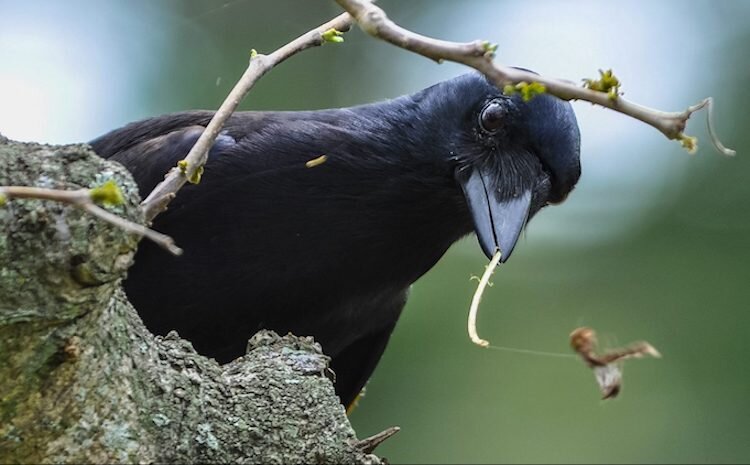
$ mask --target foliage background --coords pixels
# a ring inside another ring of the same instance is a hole
[[[616,401],[601,402],[590,372],[576,360],[480,350],[465,335],[466,310],[475,285],[468,277],[482,272],[485,260],[472,236],[461,241],[416,285],[387,351],[368,388],[368,395],[351,418],[361,437],[398,424],[403,430],[378,450],[394,462],[746,462],[750,460],[749,302],[750,144],[748,140],[750,1],[637,1],[604,4],[596,1],[382,1],[382,5],[402,26],[452,40],[486,39],[499,43],[499,60],[572,80],[594,76],[599,67],[612,67],[622,79],[627,97],[662,109],[681,109],[710,94],[716,98],[719,132],[741,154],[732,160],[720,157],[707,144],[701,115],[689,127],[702,141],[700,153],[691,157],[652,129],[619,115],[576,102],[583,140],[583,178],[567,202],[537,216],[510,262],[498,271],[480,313],[480,334],[499,345],[566,353],[568,332],[581,324],[598,328],[602,340],[610,346],[644,338],[661,350],[665,358],[627,364],[624,393]],[[0,0],[0,131],[11,138],[56,143],[86,140],[126,122],[152,115],[194,108],[216,108],[244,69],[251,47],[267,52],[338,12],[333,2],[278,0],[112,0],[26,1]],[[261,81],[242,107],[246,109],[306,109],[352,105],[402,95],[466,71],[458,65],[439,65],[352,32],[343,45],[331,45],[297,56]]]

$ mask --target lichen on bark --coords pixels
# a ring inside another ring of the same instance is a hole
[[[251,338],[246,355],[224,366],[202,356],[175,333],[156,338],[146,330],[119,285],[132,261],[138,239],[72,206],[48,201],[10,200],[0,207],[0,462],[53,463],[110,462],[379,463],[379,458],[361,452],[328,376],[328,359],[312,339],[261,332]],[[113,178],[125,195],[126,204],[108,209],[131,220],[142,222],[136,185],[122,167],[97,157],[86,145],[54,146],[16,143],[0,137],[0,185],[22,185],[64,189],[91,188]]]

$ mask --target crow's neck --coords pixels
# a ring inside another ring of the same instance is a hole
[[[331,157],[332,169],[341,168],[342,177],[337,183],[347,194],[357,198],[355,217],[359,222],[358,227],[365,225],[370,259],[377,260],[382,257],[395,261],[394,268],[402,267],[402,278],[411,283],[432,267],[455,241],[473,230],[473,224],[463,195],[446,164],[440,161],[444,147],[440,142],[441,134],[435,134],[415,125],[410,102],[395,102],[369,106],[359,120],[353,120],[356,126],[356,144],[339,153],[333,151]]]

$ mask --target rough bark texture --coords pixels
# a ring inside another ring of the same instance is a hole
[[[147,462],[380,463],[377,457],[362,453],[355,445],[356,438],[328,378],[327,359],[311,339],[260,332],[250,340],[247,355],[225,366],[197,354],[190,344],[175,333],[156,338],[146,330],[120,288],[120,282],[132,260],[138,239],[73,207],[49,201],[10,200],[0,207],[0,462]],[[112,210],[132,220],[140,221],[137,190],[128,173],[119,165],[102,160],[81,144],[61,147],[15,143],[0,137],[0,185],[23,185],[67,189],[96,186],[113,178],[126,195],[127,203]]]

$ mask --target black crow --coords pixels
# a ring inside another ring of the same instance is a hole
[[[475,230],[483,250],[489,257],[499,248],[507,261],[525,224],[542,206],[563,201],[580,177],[578,126],[570,104],[545,94],[524,102],[519,96],[507,97],[479,74],[467,74],[397,99],[343,109],[284,112],[242,112],[233,114],[213,147],[200,184],[186,186],[152,226],[173,237],[186,253],[175,258],[148,242],[141,243],[124,287],[147,327],[159,335],[174,329],[193,343],[198,352],[224,363],[244,354],[248,338],[262,328],[313,336],[332,359],[338,396],[348,406],[368,380],[382,354],[405,303],[410,285],[431,268],[454,242]],[[123,164],[133,175],[144,197],[186,154],[214,113],[207,111],[191,111],[152,118],[126,125],[90,143],[100,155]],[[313,168],[305,164],[324,155],[327,161]]]

